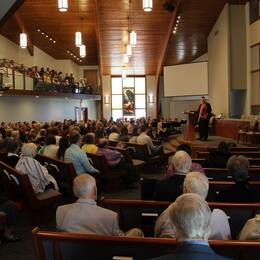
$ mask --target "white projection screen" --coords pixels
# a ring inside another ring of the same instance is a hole
[[[164,68],[164,96],[166,97],[189,96],[208,95],[208,62],[198,62],[200,63],[182,64],[184,65],[166,66]]]

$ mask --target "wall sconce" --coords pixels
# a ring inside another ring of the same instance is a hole
[[[104,103],[106,104],[110,104],[110,97],[111,96],[107,95],[105,96],[104,97]]]
[[[150,93],[149,98],[148,100],[149,104],[153,104],[154,102],[154,96],[155,95],[151,94]]]

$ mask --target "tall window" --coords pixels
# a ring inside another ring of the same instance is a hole
[[[124,117],[131,118],[135,118],[146,117],[146,82],[145,77],[128,77],[125,79],[118,77],[112,77],[111,81],[112,105],[112,116],[114,120]]]

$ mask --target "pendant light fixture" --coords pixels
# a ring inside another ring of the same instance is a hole
[[[82,58],[86,57],[86,47],[83,43],[79,48],[80,48],[80,57]]]
[[[151,0],[143,0],[143,10],[146,12],[151,12],[153,7],[153,1]]]
[[[58,7],[60,12],[67,12],[68,8],[68,0],[58,0]]]
[[[20,36],[20,47],[24,49],[27,48],[27,34],[25,33],[21,33]]]
[[[130,33],[130,43],[132,47],[135,47],[137,42],[137,36],[135,31],[133,29]]]
[[[82,44],[82,33],[80,32],[76,32],[75,35],[75,43],[76,47],[80,47]]]
[[[125,54],[124,53],[123,63],[124,65],[129,63],[129,57]]]
[[[132,55],[132,48],[130,44],[127,44],[126,47],[126,55],[129,57],[133,56]]]
[[[127,76],[126,69],[124,67],[122,70],[122,77],[124,80]]]

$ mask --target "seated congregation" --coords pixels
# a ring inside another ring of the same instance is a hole
[[[218,147],[212,148],[204,159],[195,158],[193,149],[187,144],[173,145],[174,135],[162,139],[160,133],[154,135],[150,118],[135,120],[110,120],[79,122],[68,120],[61,122],[2,122],[0,129],[0,211],[1,243],[14,242],[19,243],[23,238],[16,229],[21,213],[25,211],[32,226],[37,226],[56,220],[56,233],[53,229],[53,236],[59,236],[58,240],[67,239],[71,236],[77,236],[76,243],[87,243],[88,239],[96,239],[96,235],[100,236],[95,243],[105,246],[103,240],[113,242],[115,237],[130,248],[132,243],[139,243],[144,246],[158,246],[158,251],[152,250],[153,254],[143,255],[133,259],[235,259],[243,250],[238,251],[235,246],[238,240],[260,240],[259,212],[260,206],[260,171],[246,156],[234,153],[235,144],[220,143]],[[36,254],[41,259],[37,246],[47,233],[34,229],[33,234],[35,240]],[[140,200],[124,201],[123,193],[140,190]],[[114,192],[121,192],[120,201],[107,205],[104,198]],[[132,205],[129,211],[117,210],[116,205],[122,203]],[[237,215],[245,209],[247,213],[234,223],[232,209]],[[139,209],[139,221],[135,222],[131,212]],[[138,249],[133,248],[125,255],[129,257],[138,254]],[[142,212],[147,205],[151,205],[154,212]],[[77,254],[74,246],[68,246],[66,250]],[[103,259],[108,259],[108,249],[103,252]],[[260,252],[260,242],[254,245]],[[224,247],[219,251],[218,243]],[[47,255],[49,249],[43,245]],[[157,216],[152,222],[150,216]],[[168,254],[170,247],[173,253]]]

